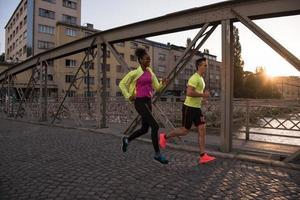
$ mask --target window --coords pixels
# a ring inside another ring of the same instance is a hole
[[[71,16],[67,15],[63,15],[62,21],[66,23],[72,24],[76,24],[76,17]]]
[[[74,97],[75,95],[75,91],[70,90],[72,91],[67,91],[67,97]]]
[[[71,83],[75,77],[75,75],[65,75],[65,82],[67,83]]]
[[[134,55],[130,55],[130,60],[133,61],[137,61],[137,57]]]
[[[24,31],[23,35],[23,39],[26,39],[27,37],[27,31]]]
[[[166,55],[162,53],[159,53],[159,60],[161,61],[165,61],[166,59]]]
[[[90,61],[89,62],[85,62],[85,65],[84,66],[86,70],[88,68],[88,64],[90,64],[89,69],[94,69],[94,62]]]
[[[43,25],[39,24],[38,27],[38,29],[40,33],[44,33],[52,35],[54,34],[54,27]]]
[[[122,66],[121,65],[117,65],[116,68],[116,72],[120,73],[124,73],[124,70]]]
[[[110,59],[110,51],[107,51],[107,55],[106,53],[108,59],[109,57]]]
[[[180,56],[175,55],[174,57],[174,61],[178,61],[178,60]]]
[[[27,47],[28,46],[24,45],[23,50],[23,54],[25,54],[27,49]]]
[[[110,78],[107,78],[106,80],[106,84],[107,88],[110,88]],[[101,78],[101,82],[103,85],[103,78]]]
[[[94,34],[90,32],[85,32],[85,36],[88,36]]]
[[[124,53],[119,53],[119,56],[124,59]]]
[[[38,44],[38,48],[41,49],[49,49],[54,47],[54,43],[45,41],[40,41],[39,39]]]
[[[88,80],[90,85],[94,85],[95,81],[95,78],[93,77],[85,77],[84,79],[84,83],[87,84],[88,84]]]
[[[138,44],[134,42],[131,42],[131,47],[132,49],[136,49],[138,46]]]
[[[87,84],[88,84],[88,80],[90,85],[94,85],[95,83],[95,78],[93,77],[85,77],[84,79],[84,83]]]
[[[121,92],[116,92],[116,96],[123,96]]]
[[[189,75],[193,74],[193,70],[191,69],[185,69],[184,72],[185,75]]]
[[[65,30],[65,34],[69,36],[76,36],[77,35],[77,31],[74,29],[66,28]]]
[[[63,6],[66,7],[74,9],[78,8],[77,7],[77,3],[69,0],[63,0]]]
[[[110,70],[110,64],[106,64],[106,72],[109,72]]]
[[[42,1],[48,2],[54,4],[55,4],[56,1],[54,0],[44,0]]]
[[[161,72],[165,72],[166,70],[166,66],[160,65],[158,67],[158,71]]]
[[[20,7],[20,17],[23,13],[23,7]]]
[[[24,6],[24,11],[27,7],[27,1],[25,1]]]
[[[120,42],[115,44],[118,46],[120,46],[124,47],[125,45],[125,43],[124,42]]]
[[[95,96],[95,92],[93,91],[84,91],[84,97],[94,97]]]
[[[116,85],[118,86],[121,80],[122,79],[116,79]]]
[[[21,21],[19,25],[20,29],[21,29],[23,25],[23,21]]]
[[[53,68],[54,64],[54,61],[53,60],[49,60],[47,61],[48,65],[48,66],[52,66]]]
[[[55,12],[41,8],[39,8],[39,16],[52,19],[55,19]]]
[[[66,59],[65,62],[65,66],[68,67],[76,67],[76,60]]]
[[[46,78],[50,81],[53,81],[53,75],[47,75],[48,78]]]
[[[24,19],[24,26],[27,22],[27,16],[25,16]]]

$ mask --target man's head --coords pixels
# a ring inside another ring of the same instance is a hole
[[[200,58],[196,60],[196,68],[199,73],[203,75],[205,72],[208,65],[207,64],[207,60],[204,56],[203,58]]]

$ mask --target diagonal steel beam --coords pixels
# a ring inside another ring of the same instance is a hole
[[[35,65],[36,67],[32,69],[32,73],[30,78],[27,84],[24,95],[21,98],[16,115],[15,114],[15,119],[16,119],[24,113],[21,113],[23,103],[25,103],[25,99],[30,97],[32,92],[34,92],[34,87],[36,82],[35,81],[35,76],[38,70],[38,69],[37,65],[38,66],[40,62],[40,58],[38,58],[37,61],[36,65]]]
[[[240,13],[236,10],[235,9],[231,9],[232,13],[234,13],[237,18],[247,27],[260,38],[274,50],[285,59],[299,71],[300,71],[300,60],[290,52],[278,42],[262,29],[257,25],[248,17]]]
[[[116,59],[119,64],[127,71],[130,71],[130,68],[124,60],[119,54],[117,50],[114,46],[112,43],[112,45],[108,42],[102,37],[102,41],[104,41],[104,42],[109,49],[112,53]]]
[[[88,52],[83,59],[80,65],[75,74],[75,76],[69,86],[67,91],[64,96],[64,97],[59,106],[58,109],[55,114],[52,120],[51,124],[53,124],[57,118],[61,108],[62,108],[63,104],[67,97],[68,91],[70,91],[71,87],[75,84],[77,75],[78,75],[79,71],[81,71],[81,69],[87,58],[87,55],[91,52]],[[91,48],[93,46],[96,40],[97,39],[94,39],[91,44]]]

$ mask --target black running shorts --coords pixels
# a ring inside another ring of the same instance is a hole
[[[196,108],[187,106],[183,104],[182,111],[182,126],[183,126],[187,129],[191,129],[193,122],[196,127],[202,124],[205,124],[205,119],[202,113],[201,108]]]

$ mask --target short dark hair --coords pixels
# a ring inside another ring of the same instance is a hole
[[[135,51],[135,54],[138,59],[138,60],[140,64],[140,59],[142,59],[146,54],[147,56],[147,51],[145,49],[141,48],[137,48]]]
[[[203,62],[207,60],[207,58],[203,57],[198,59],[197,59],[195,64],[196,66],[197,71],[198,70],[198,66]]]

